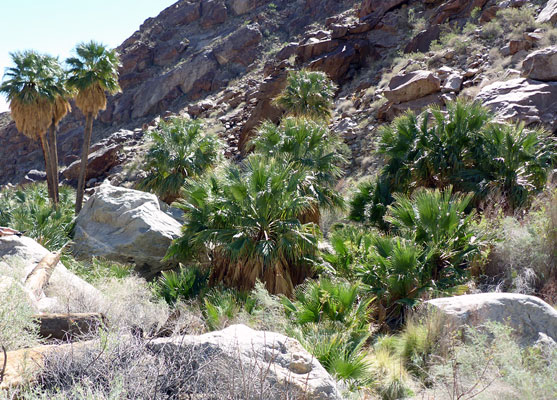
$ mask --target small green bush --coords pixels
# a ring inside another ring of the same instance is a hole
[[[154,286],[154,290],[156,295],[162,298],[169,304],[175,304],[179,299],[188,300],[197,297],[204,291],[208,284],[208,271],[203,271],[197,267],[184,267],[182,266],[179,271],[163,271]]]

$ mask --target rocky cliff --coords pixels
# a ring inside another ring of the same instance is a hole
[[[204,118],[209,128],[218,131],[228,143],[227,157],[238,156],[254,128],[264,119],[279,119],[281,111],[272,107],[271,100],[283,87],[288,70],[303,67],[324,71],[340,85],[332,128],[343,134],[354,154],[350,174],[369,174],[378,164],[370,155],[376,128],[408,108],[417,110],[430,103],[444,104],[460,95],[478,99],[498,110],[503,118],[518,118],[554,129],[557,90],[553,59],[556,50],[546,49],[544,54],[530,55],[550,42],[550,25],[557,17],[556,1],[490,0],[427,0],[423,1],[393,0],[181,0],[143,23],[134,34],[118,47],[122,62],[120,81],[123,92],[111,98],[95,127],[93,148],[99,167],[93,170],[90,185],[110,174],[118,183],[125,179],[121,165],[132,161],[142,148],[144,127],[170,115],[181,114]],[[39,146],[18,133],[6,115],[0,118],[0,157],[3,161],[0,184],[25,182],[42,178],[43,161]],[[61,167],[70,166],[62,175],[71,182],[82,141],[82,117],[76,109],[62,124],[58,135]],[[533,26],[517,27],[509,36],[502,32],[499,39],[489,40],[484,36],[499,10],[524,8],[547,28],[537,29]],[[443,42],[451,32],[461,32],[466,23],[471,26],[461,40],[479,39],[468,44]],[[433,51],[429,45],[439,43]]]

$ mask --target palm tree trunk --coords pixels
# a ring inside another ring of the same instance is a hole
[[[56,132],[56,128],[54,124],[52,124],[49,129],[48,135],[47,137],[50,153],[51,174],[52,178],[52,188],[54,197],[54,201],[55,205],[59,202],[59,188],[58,165],[58,156],[57,149]]]
[[[82,154],[78,184],[76,196],[75,212],[76,216],[80,211],[82,207],[83,200],[85,187],[85,182],[87,170],[88,157],[89,153],[89,148],[91,139],[93,123],[93,117],[91,113],[86,114],[86,122],[84,134],[84,139],[83,143]]]
[[[52,172],[50,160],[50,151],[47,139],[46,140],[46,135],[40,135],[40,140],[43,153],[45,162],[45,170],[47,178],[48,195],[51,200],[55,205],[55,200],[53,191],[52,178]]]

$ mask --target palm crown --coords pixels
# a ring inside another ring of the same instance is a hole
[[[95,117],[99,111],[106,109],[106,98],[105,91],[113,95],[121,90],[118,81],[118,69],[120,65],[119,57],[115,51],[107,49],[104,45],[92,41],[79,44],[76,48],[77,57],[68,58],[66,62],[70,67],[69,72],[68,85],[72,88],[78,91],[76,102],[77,106],[81,109],[84,114],[90,113]]]
[[[53,114],[59,115],[54,109],[57,99],[68,96],[63,84],[64,78],[64,72],[58,62],[57,58],[47,55],[43,55],[29,49],[28,51],[12,53],[13,67],[8,68],[4,76],[4,81],[0,88],[0,92],[4,93],[10,102],[10,109],[18,130],[28,137],[36,140],[41,135],[45,134],[52,122]]]

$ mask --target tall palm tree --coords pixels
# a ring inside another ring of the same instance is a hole
[[[55,205],[58,201],[58,175],[56,146],[55,127],[67,113],[69,109],[69,105],[65,99],[67,95],[64,83],[64,73],[56,58],[48,55],[43,55],[31,50],[13,53],[11,55],[14,66],[7,69],[4,82],[0,87],[0,92],[6,94],[10,104],[11,115],[15,122],[18,130],[31,139],[40,141],[45,161],[49,196]]]
[[[68,82],[68,86],[77,91],[76,102],[77,107],[82,111],[86,119],[81,164],[76,197],[76,215],[81,210],[84,192],[88,157],[93,125],[93,121],[101,110],[106,109],[107,100],[106,93],[114,94],[121,90],[118,81],[118,69],[120,65],[119,57],[114,50],[110,50],[100,43],[92,41],[78,44],[76,48],[76,57],[67,58],[66,63],[70,66]]]

